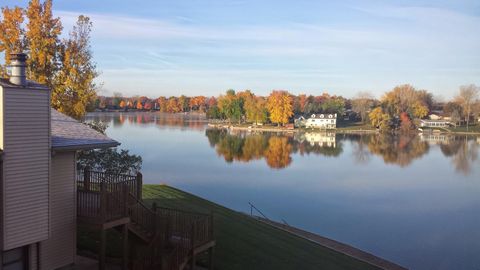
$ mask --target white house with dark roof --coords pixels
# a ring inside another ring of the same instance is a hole
[[[313,114],[309,117],[311,118],[306,119],[305,126],[307,128],[329,129],[336,129],[337,115],[338,114]]]

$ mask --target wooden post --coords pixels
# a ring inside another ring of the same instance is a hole
[[[137,199],[142,200],[142,196],[143,180],[143,175],[139,172],[138,171],[136,179],[137,183]]]
[[[129,215],[128,211],[129,203],[129,191],[128,186],[127,184],[123,184],[123,194],[124,212],[124,217],[128,217]]]
[[[208,252],[209,258],[209,270],[213,270],[214,268],[214,247],[210,247]]]
[[[107,211],[107,195],[106,184],[103,182],[101,182],[100,187],[100,219],[103,223],[104,222],[106,221]]]
[[[213,210],[210,211],[209,222],[209,239],[210,241],[214,240],[214,217]]]
[[[84,189],[87,191],[91,190],[90,189],[90,185],[91,171],[89,166],[88,166],[84,168]]]
[[[195,236],[196,226],[196,222],[194,221],[193,223],[191,237],[191,265],[190,269],[195,269],[196,262],[195,249]]]
[[[128,270],[128,258],[129,254],[128,237],[128,224],[124,224],[123,227],[123,261],[122,270]]]
[[[106,230],[102,228],[100,232],[100,245],[99,250],[100,248],[99,261],[99,269],[101,270],[105,270],[106,268]]]
[[[154,236],[156,237],[158,235],[158,231],[159,227],[157,215],[157,206],[156,202],[153,202],[152,206],[153,218],[153,226]]]
[[[214,217],[213,210],[211,210],[210,213],[209,221],[210,225],[209,230],[209,241],[214,241]],[[210,247],[208,252],[209,260],[209,270],[213,270],[214,268],[214,247]]]

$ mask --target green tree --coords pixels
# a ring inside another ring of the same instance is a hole
[[[266,122],[268,117],[268,112],[266,106],[266,102],[265,98],[261,97],[258,97],[252,94],[244,96],[244,108],[247,121],[252,122],[256,123],[254,124],[262,123]]]
[[[85,16],[79,16],[78,20],[70,34],[69,39],[63,41],[60,53],[62,68],[58,73],[56,77],[56,86],[53,90],[52,99],[52,107],[77,119],[83,117],[86,112],[86,108],[89,103],[93,102],[96,96],[96,85],[93,80],[98,76],[95,64],[93,60],[90,44],[90,36],[92,25],[89,18]]]
[[[178,105],[182,112],[184,112],[188,111],[189,107],[189,98],[184,95],[181,95],[178,99]]]
[[[135,174],[140,171],[142,164],[142,157],[138,155],[130,154],[128,150],[113,148],[106,149],[80,151],[77,158],[77,166],[79,170],[88,167],[92,170],[118,174]],[[105,134],[105,131],[107,127],[104,123],[98,122],[90,122],[85,124],[101,133]]]
[[[206,114],[207,118],[212,119],[222,119],[223,117],[223,116],[220,111],[217,105],[213,105],[212,107],[211,105]]]
[[[321,104],[321,108],[322,112],[327,113],[337,113],[340,117],[345,111],[345,102],[343,98],[330,98],[326,100]]]
[[[242,115],[242,102],[240,98],[236,95],[234,90],[231,89],[226,92],[226,95],[223,95],[218,98],[218,106],[220,111],[229,121],[229,122],[233,121],[237,121],[240,123]]]

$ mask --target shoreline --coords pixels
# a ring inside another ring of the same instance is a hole
[[[381,132],[376,130],[364,129],[341,128],[333,129],[311,129],[301,128],[289,129],[281,127],[268,127],[240,126],[232,124],[222,123],[213,123],[209,122],[207,126],[210,128],[216,129],[239,130],[261,132],[293,133],[304,133],[308,132],[323,133],[353,134],[376,134]],[[414,133],[420,134],[424,134],[431,135],[429,134],[440,135],[468,135],[479,136],[480,132],[449,131],[431,132],[421,132],[417,131]]]
[[[245,213],[234,210],[174,187],[164,184],[150,184],[143,186],[145,202],[149,205],[154,202],[165,207],[173,207],[187,211],[193,211],[209,213],[213,213],[215,222],[217,247],[215,254],[219,256],[215,258],[217,269],[224,269],[318,269],[319,264],[329,269],[375,269],[404,270],[405,268],[395,263],[340,242],[309,232],[293,227],[283,228],[275,221],[271,220],[267,222]],[[286,250],[290,253],[294,251],[298,256],[285,261],[284,258]],[[264,254],[254,250],[269,248],[269,252]],[[263,261],[264,265],[251,264],[255,261]]]
[[[347,244],[307,231],[293,226],[280,223],[276,221],[267,219],[260,217],[254,216],[258,221],[295,235],[302,238],[338,252],[357,259],[385,270],[405,270],[408,269],[395,263],[362,250]]]

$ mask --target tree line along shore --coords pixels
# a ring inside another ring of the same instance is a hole
[[[267,96],[256,95],[250,90],[240,91],[228,90],[223,94],[216,97],[195,96],[189,97],[184,95],[167,97],[159,97],[154,99],[143,96],[127,97],[117,93],[110,97],[102,96],[97,97],[93,107],[97,110],[146,111],[157,111],[167,113],[198,112],[205,113],[208,119],[213,120],[221,126],[225,124],[234,128],[243,129],[269,129],[282,130],[300,116],[308,117],[313,114],[338,114],[337,129],[347,131],[356,130],[360,131],[377,130],[383,132],[397,131],[402,132],[410,132],[419,128],[421,119],[443,119],[449,123],[447,127],[438,129],[445,132],[479,132],[480,110],[479,87],[473,84],[461,86],[452,100],[447,101],[435,98],[433,94],[426,90],[419,90],[408,84],[403,84],[395,87],[378,99],[368,92],[359,92],[354,98],[347,98],[326,93],[318,96],[302,94],[294,95],[284,90],[274,90]]]

